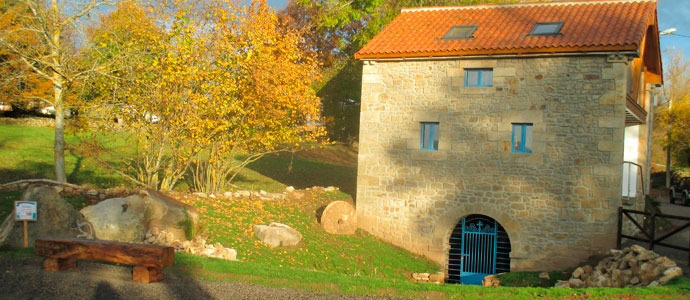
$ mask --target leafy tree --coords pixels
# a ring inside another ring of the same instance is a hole
[[[0,81],[0,102],[11,103],[16,106],[29,107],[34,103],[49,97],[52,92],[52,87],[50,82],[34,72],[20,60],[18,56],[4,47],[0,49],[0,73],[5,75]],[[21,19],[30,16],[30,10],[24,5],[22,5],[15,0],[1,0],[0,5],[0,31],[16,31],[21,24]],[[23,43],[22,47],[26,47],[39,42],[34,35],[25,36],[21,38],[15,35],[8,36],[18,43]]]
[[[103,22],[103,27],[96,31],[91,43],[96,53],[113,53],[112,59],[120,62],[112,73],[118,78],[103,77],[89,88],[93,99],[90,106],[95,115],[103,115],[101,126],[113,135],[129,135],[134,156],[130,157],[127,151],[105,153],[107,148],[97,136],[91,137],[83,148],[95,153],[122,156],[124,174],[136,182],[162,189],[171,189],[190,169],[193,189],[208,192],[221,191],[244,166],[268,153],[299,147],[306,143],[317,142],[324,134],[323,128],[309,124],[320,116],[319,101],[310,85],[318,76],[317,65],[312,53],[300,49],[302,39],[297,31],[279,26],[278,19],[264,1],[243,5],[238,2],[220,0],[200,3],[173,0],[156,7],[147,7],[157,19],[152,19],[140,8],[133,4],[123,5]],[[113,118],[123,118],[125,127],[117,131],[108,121]]]
[[[666,106],[660,107],[655,116],[659,127],[667,129],[666,134],[662,137],[662,144],[666,149],[669,156],[669,161],[667,159],[668,171],[670,171],[670,158],[672,153],[674,158],[684,166],[690,166],[690,62],[683,55],[681,51],[673,51],[668,53],[668,57],[665,67],[666,69],[664,91],[665,95],[669,101]]]
[[[59,0],[42,1],[28,0],[7,0],[3,4],[2,26],[0,30],[0,50],[4,55],[3,67],[14,73],[6,75],[5,79],[16,80],[14,85],[6,83],[4,86],[21,86],[29,82],[38,87],[43,82],[48,82],[53,93],[48,97],[36,89],[29,97],[39,99],[55,107],[55,133],[54,152],[56,180],[66,182],[65,162],[64,158],[65,142],[64,138],[66,97],[78,81],[98,70],[97,66],[82,66],[77,63],[78,54],[75,35],[82,31],[81,20],[100,6],[111,4],[110,0],[94,0],[86,2]],[[20,93],[28,89],[24,88],[14,89]]]

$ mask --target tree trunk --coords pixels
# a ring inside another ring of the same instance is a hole
[[[55,126],[54,149],[55,170],[56,180],[59,182],[67,182],[65,166],[65,141],[64,137],[65,121],[64,123],[65,115],[62,99],[62,90],[61,85],[55,85],[54,91],[55,101]]]
[[[65,147],[64,130],[65,126],[64,122],[65,116],[63,101],[64,94],[65,81],[63,77],[62,61],[60,60],[61,40],[61,28],[59,24],[60,16],[57,4],[57,0],[51,0],[52,26],[52,44],[50,45],[51,53],[51,58],[54,66],[52,71],[51,78],[54,90],[55,124],[54,151],[55,169],[56,180],[59,182],[67,182],[65,166],[65,156],[64,151]]]
[[[666,180],[665,184],[666,188],[670,188],[671,184],[671,152],[670,147],[667,147],[666,152],[667,152],[666,161]]]

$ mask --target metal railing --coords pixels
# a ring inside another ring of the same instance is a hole
[[[647,191],[645,189],[644,180],[642,170],[642,166],[636,163],[628,161],[623,161],[623,173],[624,175],[627,167],[627,174],[632,174],[632,170],[636,170],[637,175],[633,177],[634,176],[621,176],[624,178],[622,180],[623,188],[627,187],[627,190],[622,193],[622,197],[633,198],[637,198],[641,196],[637,194],[640,186],[642,194],[647,194]],[[633,189],[633,181],[637,181]],[[629,196],[633,194],[635,196]]]

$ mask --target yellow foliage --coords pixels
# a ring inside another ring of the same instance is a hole
[[[228,0],[219,0],[200,3],[172,0],[155,7],[140,8],[135,2],[124,2],[111,14],[102,20],[103,26],[91,36],[95,56],[117,60],[116,77],[104,76],[90,86],[96,96],[89,108],[102,110],[104,125],[115,117],[124,121],[140,156],[133,159],[138,180],[154,187],[171,188],[191,166],[195,188],[207,191],[219,191],[242,167],[266,153],[294,148],[302,144],[319,143],[325,139],[325,131],[322,126],[313,125],[320,119],[320,100],[309,85],[319,76],[313,54],[306,53],[299,48],[301,37],[297,31],[281,27],[275,14],[264,1],[255,1],[248,5]]]

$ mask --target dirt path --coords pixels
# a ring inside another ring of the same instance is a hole
[[[41,269],[42,258],[10,258],[0,257],[0,299],[162,299],[180,300],[185,299],[392,299],[380,297],[318,293],[282,288],[274,288],[234,282],[213,282],[167,273],[163,282],[147,284],[135,283],[131,281],[131,267],[110,265],[92,262],[79,262],[76,270],[57,272],[46,272]]]

